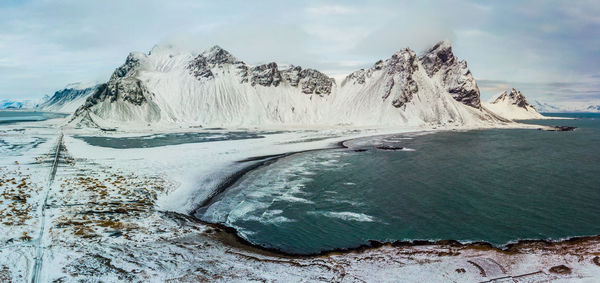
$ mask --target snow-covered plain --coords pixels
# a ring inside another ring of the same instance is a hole
[[[594,237],[576,242],[549,244],[534,243],[518,245],[508,251],[501,251],[482,245],[458,245],[451,242],[418,246],[389,245],[354,251],[306,257],[294,257],[267,252],[248,245],[220,226],[201,222],[187,216],[195,205],[211,194],[212,190],[229,175],[257,161],[237,162],[260,156],[331,147],[344,140],[371,135],[420,131],[426,128],[348,128],[297,130],[270,133],[259,139],[218,141],[147,148],[117,149],[89,145],[74,135],[129,136],[166,133],[141,131],[135,133],[103,132],[86,129],[59,128],[67,120],[61,118],[41,122],[1,125],[0,204],[2,219],[0,226],[0,281],[36,281],[45,282],[101,281],[108,282],[137,281],[151,282],[242,281],[325,281],[329,282],[384,281],[474,282],[501,278],[508,281],[592,281],[599,272],[600,239]],[[59,154],[55,155],[59,131],[65,133]],[[54,180],[49,186],[54,160],[59,160]],[[509,123],[499,127],[535,127]],[[45,199],[46,203],[44,216],[40,213]],[[566,265],[569,269],[553,268],[560,265]],[[445,130],[454,128],[429,129],[429,131]],[[36,270],[36,256],[40,263]],[[464,127],[456,129],[477,129]]]
[[[352,73],[339,85],[319,71],[290,66],[282,68],[273,63],[251,67],[217,46],[201,54],[183,52],[169,47],[157,47],[148,54],[132,53],[106,84],[100,85],[71,117],[37,122],[0,125],[0,216],[0,281],[64,282],[85,281],[129,282],[264,281],[348,281],[499,281],[590,280],[600,272],[599,237],[553,244],[524,243],[503,252],[483,244],[463,245],[451,242],[413,246],[399,243],[316,256],[293,257],[262,250],[243,241],[230,229],[217,224],[205,223],[189,216],[196,208],[247,169],[282,154],[336,147],[342,142],[350,148],[362,137],[412,132],[427,133],[449,130],[473,130],[489,128],[520,128],[537,129],[546,127],[514,123],[481,105],[478,88],[464,61],[458,61],[447,42],[440,42],[418,58],[409,48],[402,50],[366,69]],[[146,139],[177,133],[225,136],[234,132],[251,132],[252,139],[214,139],[210,141],[135,148],[115,148],[91,145],[83,140],[84,135],[98,138],[135,137]],[[346,212],[331,217],[369,219]],[[80,97],[68,94],[56,97]]]

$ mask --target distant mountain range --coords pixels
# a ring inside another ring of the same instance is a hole
[[[53,112],[68,113],[72,113],[85,102],[86,99],[97,89],[98,85],[97,83],[79,83],[73,83],[68,85],[63,89],[56,91],[51,97],[47,97],[44,102],[43,102],[37,106],[36,110],[41,111]]]
[[[544,113],[560,113],[562,112],[567,113],[574,112],[572,113],[581,112],[590,112],[595,113],[600,112],[600,104],[596,104],[569,106],[552,105],[550,104],[538,101],[534,101],[533,105],[539,112]]]
[[[86,99],[95,91],[98,86],[98,83],[73,83],[68,85],[63,89],[57,91],[51,96],[46,95],[43,99],[35,100],[0,100],[0,110],[22,110],[67,113],[72,113],[85,102]]]
[[[30,109],[32,110],[36,108],[39,103],[39,101],[33,100],[13,100],[7,99],[5,100],[0,100],[0,110],[23,110]]]
[[[184,51],[172,46],[156,46],[147,54],[136,52],[130,53],[123,65],[117,68],[107,83],[78,83],[70,84],[41,101],[27,100],[0,100],[0,109],[30,110],[69,113],[74,113],[70,121],[73,125],[85,127],[148,127],[163,126],[242,127],[286,125],[309,126],[317,125],[424,126],[474,126],[506,123],[514,119],[540,119],[545,117],[537,112],[600,112],[600,105],[588,105],[584,107],[562,107],[536,101],[530,105],[522,93],[514,89],[502,93],[491,103],[482,103],[478,86],[465,61],[456,57],[449,42],[441,41],[420,55],[407,48],[394,53],[389,59],[377,61],[371,68],[357,70],[338,82],[318,70],[290,65],[281,66],[274,62],[258,65],[248,65],[220,47],[215,46],[201,53]]]

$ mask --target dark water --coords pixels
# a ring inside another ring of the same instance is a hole
[[[333,150],[296,154],[247,174],[236,186],[229,190],[200,217],[209,221],[220,222],[236,228],[243,237],[256,244],[293,253],[314,253],[329,249],[354,247],[372,240],[386,241],[424,239],[430,240],[449,239],[464,241],[487,241],[499,246],[519,239],[558,239],[567,237],[600,234],[600,114],[560,114],[580,119],[533,121],[538,124],[577,126],[574,132],[553,132],[533,130],[488,130],[461,132],[445,132],[412,137],[406,136],[387,137],[373,142],[406,147],[415,151],[393,151],[376,149],[373,145],[363,146],[368,151]]]
[[[148,148],[171,145],[176,145],[190,143],[198,143],[219,141],[228,140],[253,139],[264,138],[265,135],[281,133],[276,131],[270,132],[256,132],[240,131],[216,132],[209,131],[205,132],[198,132],[176,133],[150,135],[131,137],[113,137],[91,136],[74,136],[80,139],[91,145],[97,146],[122,149],[127,148]]]
[[[54,118],[64,117],[68,116],[66,114],[45,112],[40,112],[18,111],[0,111],[0,124],[6,124],[22,122],[41,121]]]

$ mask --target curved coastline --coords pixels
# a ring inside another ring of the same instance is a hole
[[[181,217],[212,227],[215,233],[224,233],[218,237],[224,244],[249,251],[272,256],[298,258],[311,258],[343,254],[356,253],[360,253],[377,249],[383,247],[397,247],[395,248],[410,247],[431,246],[441,248],[451,247],[456,248],[475,249],[493,251],[505,253],[517,253],[523,249],[541,247],[549,248],[565,244],[570,245],[581,245],[591,242],[600,242],[600,235],[584,236],[575,236],[557,240],[545,239],[521,239],[509,242],[501,246],[496,246],[488,242],[484,241],[463,242],[451,239],[441,240],[408,240],[386,241],[369,240],[368,243],[352,247],[329,249],[314,253],[297,253],[287,252],[280,249],[262,246],[251,242],[241,237],[236,229],[221,223],[214,223],[205,221],[189,215],[180,214],[171,212]]]
[[[508,253],[517,253],[522,249],[538,247],[551,247],[565,244],[570,245],[581,245],[587,242],[600,241],[600,234],[593,235],[565,237],[557,240],[549,239],[517,239],[498,246],[486,241],[461,241],[452,239],[430,240],[419,239],[388,241],[368,240],[368,243],[356,246],[323,250],[313,253],[296,253],[284,251],[277,248],[267,247],[253,243],[241,236],[237,229],[224,224],[205,221],[195,216],[199,212],[211,205],[215,200],[240,180],[245,175],[257,169],[271,164],[282,158],[302,153],[343,148],[353,150],[345,143],[358,138],[353,138],[337,142],[331,147],[278,154],[252,157],[238,161],[238,163],[257,161],[257,163],[247,166],[225,178],[217,187],[210,196],[206,199],[195,209],[187,215],[172,212],[178,215],[214,228],[218,232],[225,233],[220,238],[225,244],[251,251],[274,256],[300,258],[309,258],[334,255],[338,254],[359,253],[377,249],[385,246],[398,248],[405,247],[432,246],[441,248],[446,247],[474,249],[478,249]],[[361,147],[354,151],[365,151]]]

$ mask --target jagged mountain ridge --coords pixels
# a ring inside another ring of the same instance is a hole
[[[327,125],[342,124],[365,125],[403,125],[492,123],[504,120],[481,106],[478,87],[465,62],[454,57],[449,42],[440,42],[419,57],[409,49],[403,49],[385,61],[380,60],[372,68],[351,73],[338,87],[335,80],[316,70],[293,66],[281,69],[275,62],[254,66],[249,65],[217,46],[199,54],[180,51],[171,47],[155,47],[149,54],[131,53],[124,64],[115,70],[109,81],[101,86],[75,113],[73,120],[83,126],[106,125],[186,125],[232,127],[292,124],[297,125]]]
[[[526,99],[524,95],[519,91],[513,88],[509,91],[505,91],[498,96],[495,100],[487,105],[488,108],[498,114],[504,117],[512,120],[523,119],[541,119],[546,118],[538,112]]]
[[[42,103],[38,105],[36,110],[43,111],[66,113],[72,113],[82,105],[91,94],[95,92],[99,85],[95,83],[74,83],[66,86],[62,89],[55,92],[52,96],[48,98]]]

